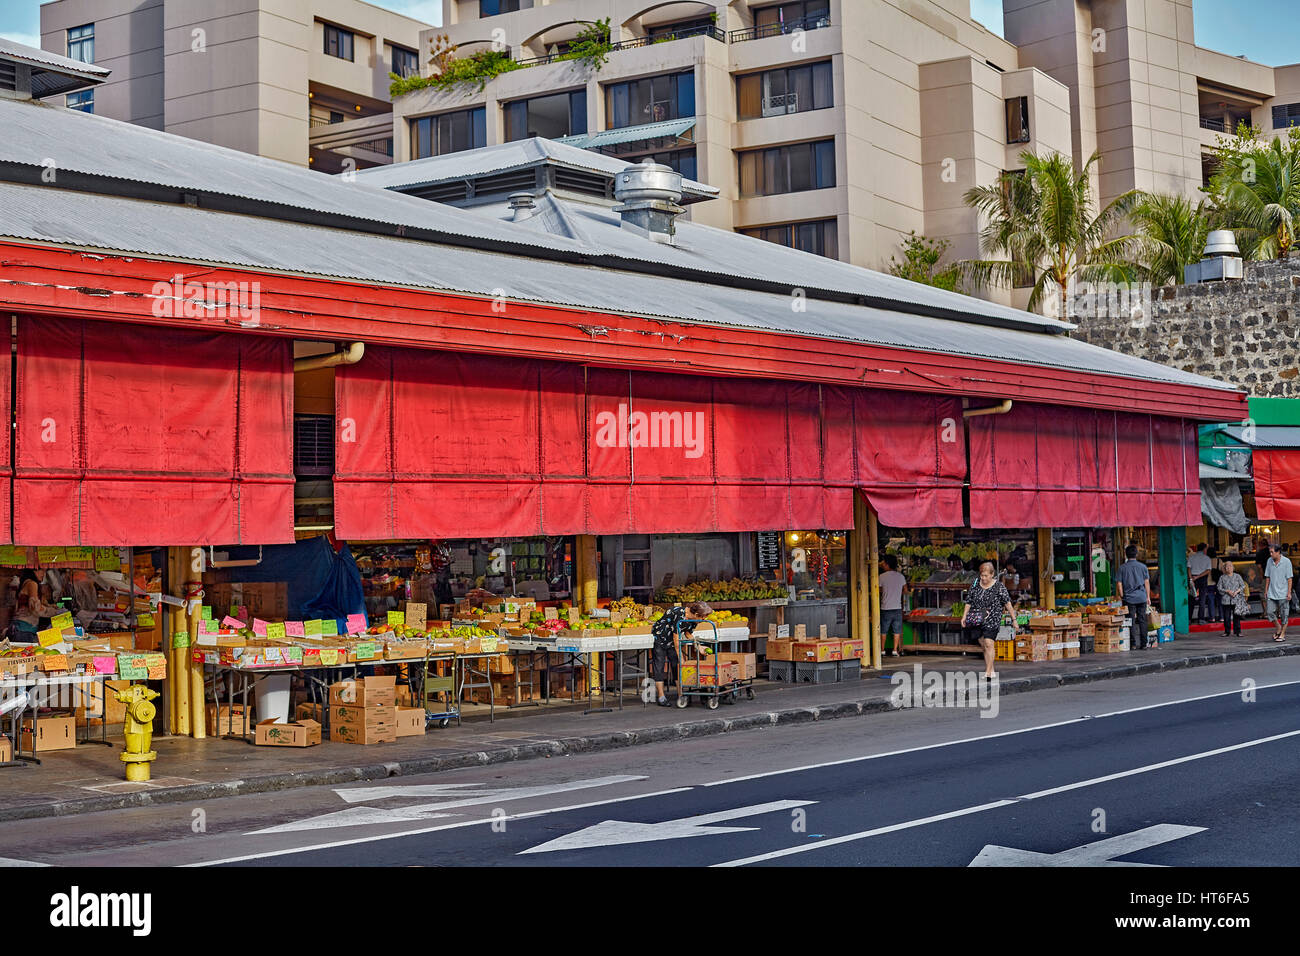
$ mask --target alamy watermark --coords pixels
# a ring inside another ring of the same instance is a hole
[[[626,403],[619,403],[617,412],[603,411],[596,414],[594,422],[596,428],[595,443],[600,448],[682,448],[686,458],[697,459],[704,454],[706,425],[704,412],[660,411],[631,411]]]
[[[260,320],[260,283],[256,281],[204,282],[185,281],[182,275],[176,273],[169,282],[156,282],[152,288],[152,311],[154,316],[162,318],[227,318],[239,319],[243,325],[257,325]]]
[[[979,708],[981,718],[995,718],[1000,710],[997,682],[986,680],[979,671],[924,671],[920,663],[913,665],[912,672],[901,670],[895,672],[889,681],[895,686],[890,696],[890,705],[897,709],[912,707],[939,708]]]

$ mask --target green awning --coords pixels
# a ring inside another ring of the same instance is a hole
[[[556,142],[585,149],[599,149],[611,146],[640,141],[679,137],[696,126],[695,118],[667,120],[653,123],[601,131],[593,133],[577,134],[557,139]]]

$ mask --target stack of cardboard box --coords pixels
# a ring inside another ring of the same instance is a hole
[[[360,744],[394,742],[397,738],[396,678],[392,676],[369,676],[363,678],[341,681],[331,685],[329,691],[330,740]]]

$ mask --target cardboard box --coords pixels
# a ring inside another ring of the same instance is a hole
[[[810,662],[814,661],[819,662],[842,660],[843,641],[837,640],[820,641],[794,641],[792,649],[792,659],[796,661]]]
[[[330,741],[366,745],[390,742],[395,742],[397,738],[397,730],[395,712],[390,722],[374,724],[341,723],[337,718],[337,708],[331,709]]]
[[[214,617],[218,619],[228,613],[232,606],[244,606],[251,617],[272,621],[285,620],[288,615],[288,582],[218,582],[204,585],[204,602],[213,608]]]
[[[76,720],[74,715],[54,713],[40,718],[35,724],[35,738],[33,742],[33,719],[29,717],[23,720],[20,731],[21,737],[21,750],[28,752],[41,752],[71,749],[76,747]]]
[[[308,747],[322,743],[321,725],[313,720],[304,720],[287,723],[279,723],[272,719],[258,722],[255,733],[255,744],[261,746]]]
[[[369,676],[356,680],[346,680],[330,685],[329,704],[356,708],[379,707],[394,707],[396,703],[396,676]]]
[[[297,705],[294,712],[294,717],[295,721],[310,719],[319,722],[324,721],[321,703],[313,702],[304,702]]]
[[[796,642],[807,641],[807,629],[805,624],[797,624],[794,628],[794,633],[793,638]]]
[[[769,637],[766,642],[765,659],[772,660],[789,661],[793,660],[793,641],[789,639],[781,639]]]
[[[5,763],[13,760],[13,748],[12,741],[6,735],[0,735],[0,763]]]
[[[865,642],[862,640],[845,640],[841,642],[842,646],[842,660],[862,659],[865,655]]]
[[[754,679],[757,675],[757,655],[752,653],[740,653],[724,652],[717,655],[721,661],[737,664],[738,673],[736,679]]]
[[[1082,623],[1082,617],[1079,613],[1070,615],[1047,615],[1029,618],[1028,626],[1033,629],[1078,628]]]
[[[396,737],[421,736],[425,733],[426,726],[425,721],[425,712],[423,708],[397,706],[396,711]]]
[[[245,734],[245,710],[242,704],[233,705],[209,703],[206,707],[206,729],[209,736],[241,735]],[[248,707],[249,728],[253,726],[251,703]],[[295,719],[303,716],[312,717],[317,715],[295,713]]]

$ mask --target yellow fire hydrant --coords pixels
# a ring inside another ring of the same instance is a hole
[[[151,701],[160,695],[141,684],[133,684],[116,693],[116,700],[126,705],[124,725],[125,749],[120,758],[126,765],[126,781],[143,782],[150,780],[150,763],[156,759],[157,753],[151,749],[152,724],[157,710]]]

